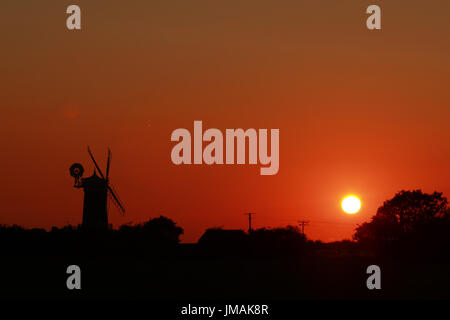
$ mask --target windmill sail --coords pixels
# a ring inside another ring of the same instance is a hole
[[[110,185],[106,186],[108,187],[109,194],[113,197],[113,202],[119,210],[122,215],[124,215],[125,211],[124,207],[123,206],[113,190],[113,189]]]
[[[101,177],[106,180],[104,176],[95,159],[89,147],[88,148],[88,152],[93,162]]]
[[[111,161],[111,152],[109,148],[108,149],[108,156],[107,161],[106,176],[106,182],[110,181],[109,180],[110,163]]]

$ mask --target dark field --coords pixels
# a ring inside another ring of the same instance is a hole
[[[39,299],[116,299],[195,300],[225,300],[230,299],[261,300],[361,299],[365,300],[382,299],[450,299],[448,288],[450,284],[450,263],[429,263],[415,259],[401,260],[363,256],[362,252],[349,254],[338,254],[332,249],[323,244],[321,249],[307,253],[300,257],[250,257],[229,255],[225,257],[201,256],[196,245],[179,245],[170,257],[146,253],[127,255],[33,255],[3,255],[0,267],[2,282],[0,293],[2,299],[20,299],[24,298]],[[66,287],[66,267],[72,264],[80,265],[81,269],[82,289],[70,291]],[[382,290],[368,290],[366,286],[366,267],[372,264],[380,265]]]

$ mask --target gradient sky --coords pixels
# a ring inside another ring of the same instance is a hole
[[[428,192],[439,190],[450,196],[450,62],[450,4],[448,0],[368,1],[345,0],[299,1],[185,1],[81,1],[3,1],[0,5],[0,97],[2,128],[0,139],[1,158],[0,223],[46,228],[81,223],[83,191],[75,189],[67,168],[74,162],[81,162],[89,175],[94,169],[86,151],[88,143],[104,168],[108,145],[113,153],[111,180],[128,212],[123,218],[113,207],[109,217],[115,227],[128,222],[138,223],[162,214],[171,218],[186,230],[182,241],[196,241],[207,227],[247,228],[246,211],[256,212],[254,227],[279,227],[304,219],[312,221],[306,232],[308,237],[328,241],[350,238],[357,224],[368,220],[382,203],[401,189],[421,188]],[[174,166],[170,159],[170,133],[177,128],[192,128],[194,120],[202,120],[204,128],[280,128],[280,172],[274,176],[259,176],[259,166]],[[368,31],[365,26],[365,9],[373,3],[382,7],[382,31]],[[353,217],[340,211],[340,199],[349,192],[361,196],[363,209]],[[65,24],[67,6],[76,3],[82,8],[82,31],[67,31]]]

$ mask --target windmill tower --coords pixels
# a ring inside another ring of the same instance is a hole
[[[70,168],[70,174],[75,180],[74,188],[83,188],[84,192],[83,217],[82,222],[82,228],[90,230],[108,230],[108,198],[112,197],[112,201],[116,206],[121,214],[124,214],[125,210],[109,183],[109,176],[111,157],[111,152],[108,148],[108,154],[106,172],[106,177],[104,176],[95,159],[91,151],[88,146],[88,152],[95,166],[94,172],[92,176],[86,178],[82,178],[84,171],[82,164],[74,163]],[[99,177],[97,174],[97,170],[100,175]]]

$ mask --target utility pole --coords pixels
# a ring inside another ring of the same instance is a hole
[[[308,226],[309,225],[309,221],[305,220],[299,220],[298,222],[301,227],[301,231],[303,235],[305,235],[304,230],[305,226]]]
[[[251,219],[252,215],[256,214],[257,213],[248,212],[250,213],[245,213],[245,215],[248,215],[249,219],[249,227],[248,231],[249,233],[253,231],[251,223]]]

